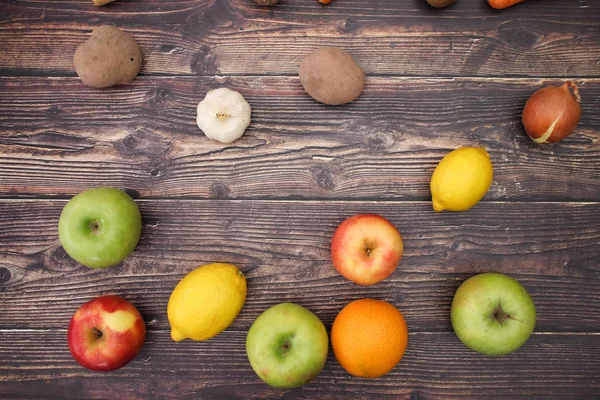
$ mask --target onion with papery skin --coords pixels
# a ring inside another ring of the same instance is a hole
[[[540,89],[533,94],[527,101],[523,110],[522,119],[525,130],[529,137],[535,142],[540,144],[553,143],[560,141],[570,135],[575,129],[579,123],[581,112],[580,104],[581,98],[577,86],[571,81],[566,81],[562,86],[548,86]],[[569,90],[572,89],[573,93]]]

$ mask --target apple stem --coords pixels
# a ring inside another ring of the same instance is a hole
[[[510,319],[510,315],[504,312],[500,304],[495,308],[495,309],[492,314],[491,318],[497,322],[501,325],[505,324],[506,320]]]
[[[101,338],[103,335],[101,331],[94,327],[93,329],[92,327],[92,330],[94,334],[97,338]]]
[[[279,343],[277,351],[278,355],[283,358],[287,355],[290,350],[292,346],[292,342],[291,342],[295,335],[290,333],[291,334],[287,334],[280,336]]]
[[[94,233],[98,232],[99,228],[99,223],[96,221],[89,223],[89,228],[92,233]]]

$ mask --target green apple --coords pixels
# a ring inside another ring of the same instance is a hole
[[[264,311],[254,322],[250,328],[247,336],[246,345],[247,356],[253,369],[260,378],[271,386],[281,388],[293,388],[302,386],[317,376],[325,365],[328,351],[328,335],[325,327],[319,318],[305,307],[292,303],[280,303]]]
[[[463,282],[457,290],[451,306],[451,319],[453,328],[457,336],[468,348],[487,355],[504,355],[514,352],[526,342],[534,330],[536,319],[536,309],[532,299],[524,287],[516,280],[506,275],[498,273],[483,273],[472,277]]]
[[[59,241],[66,252],[74,259],[84,265],[94,268],[106,268],[122,262],[135,249],[141,233],[141,217],[138,207],[131,197],[119,189],[107,187],[101,187],[87,190],[76,195],[64,207],[60,216],[58,224]]]

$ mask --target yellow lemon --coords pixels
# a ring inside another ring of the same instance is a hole
[[[465,211],[472,207],[483,198],[491,184],[493,176],[493,169],[489,154],[483,148],[463,147],[448,153],[440,162],[434,170],[430,183],[430,188],[432,196],[433,209],[438,212],[445,210],[456,211]]]
[[[171,328],[171,336],[174,341],[180,341],[187,338],[198,341],[205,340],[217,335],[229,326],[237,316],[245,303],[247,289],[245,275],[233,264],[214,263],[198,267],[187,275],[176,285],[169,299],[167,310],[168,318]]]

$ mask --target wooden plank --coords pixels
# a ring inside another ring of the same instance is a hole
[[[315,0],[284,0],[275,8],[256,6],[252,0],[121,0],[104,7],[93,7],[90,0],[24,0],[0,3],[0,398],[255,399],[439,399],[490,398],[596,399],[600,394],[600,168],[600,67],[600,4],[584,0],[529,1],[502,11],[491,10],[485,1],[461,1],[443,10],[432,9],[422,0],[336,0],[324,7]],[[338,365],[331,351],[324,371],[313,383],[295,391],[272,390],[251,371],[244,349],[246,331],[259,314],[274,303],[293,300],[313,310],[329,328],[344,304],[361,297],[383,298],[397,305],[407,318],[410,332],[409,348],[400,366],[380,380],[353,379]],[[528,343],[515,354],[501,358],[482,357],[466,349],[453,334],[449,317],[451,298],[462,280],[482,271],[505,272],[520,280],[531,293],[539,310],[536,330]],[[57,242],[57,219],[67,199],[79,191],[104,184],[126,189],[138,201],[144,219],[142,238],[136,251],[121,266],[94,271],[71,260]],[[248,276],[248,299],[240,315],[225,332],[208,342],[172,342],[165,310],[172,289],[181,277],[200,264],[216,261],[233,262]],[[78,367],[68,352],[65,329],[74,310],[90,298],[109,293],[121,294],[138,306],[148,326],[148,340],[141,354],[127,367],[104,375]],[[366,211],[384,215],[401,229],[406,247],[402,262],[391,278],[371,287],[360,287],[339,276],[331,266],[329,244],[335,228],[347,216]],[[142,75],[133,84],[101,91],[85,88],[74,75],[71,56],[95,26],[112,23],[134,34],[145,54]],[[489,149],[496,170],[493,185],[481,204],[466,213],[434,213],[430,206],[428,184],[433,168],[446,151],[471,144]],[[368,74],[367,89],[357,102],[341,107],[319,106],[304,93],[296,77],[299,61],[311,50],[324,44],[346,47]],[[583,116],[576,134],[556,146],[536,146],[525,136],[519,119],[523,104],[536,88],[571,77],[577,79],[583,98]],[[243,139],[228,147],[208,141],[195,126],[195,106],[209,88],[225,86],[242,92],[253,107],[253,122]]]
[[[410,78],[370,77],[364,94],[350,106],[326,107],[307,97],[296,77],[247,77],[199,78],[184,77],[140,78],[130,86],[99,91],[86,88],[76,78],[1,78],[0,88],[0,196],[70,196],[93,185],[115,185],[135,190],[143,198],[171,197],[216,198],[400,199],[425,200],[429,198],[429,181],[435,165],[447,152],[461,146],[484,146],[490,151],[495,170],[494,183],[484,200],[596,201],[600,190],[600,140],[600,79],[581,80],[582,118],[575,134],[557,145],[543,146],[534,144],[525,134],[521,122],[522,107],[529,96],[541,86],[560,82],[529,79]],[[196,106],[210,88],[225,86],[242,92],[253,108],[253,122],[243,138],[228,146],[208,140],[195,124]]]
[[[91,6],[91,1],[67,1],[63,2],[23,1],[0,5],[0,41],[3,45],[0,54],[0,75],[40,74],[49,75],[73,74],[72,55],[79,44],[85,41],[93,27],[102,24],[116,24],[132,33],[143,49],[145,61],[142,73],[154,75],[275,74],[295,75],[301,58],[312,49],[326,45],[342,46],[350,51],[368,74],[435,76],[575,76],[599,77],[600,73],[597,63],[600,58],[600,31],[598,20],[600,5],[594,2],[552,1],[541,6],[533,1],[498,13],[483,2],[461,2],[443,10],[433,9],[424,2],[388,0],[367,3],[363,0],[348,0],[324,6],[313,0],[286,1],[274,8],[257,6],[250,0],[214,1],[174,1],[168,3],[156,1],[123,1],[101,8]]]
[[[600,203],[563,204],[543,203],[484,203],[465,213],[434,214],[427,202],[174,201],[139,201],[144,221],[142,237],[136,250],[122,265],[105,270],[94,270],[80,265],[70,259],[58,243],[56,224],[65,201],[0,201],[0,302],[3,306],[0,328],[64,328],[77,307],[89,299],[103,294],[117,293],[133,301],[157,329],[169,329],[165,310],[171,291],[184,275],[199,265],[217,261],[235,263],[248,277],[249,290],[246,304],[233,329],[246,329],[257,314],[269,306],[282,301],[301,301],[329,323],[346,303],[363,296],[386,299],[399,305],[414,331],[450,331],[449,308],[456,288],[467,277],[487,270],[512,274],[527,287],[536,301],[538,312],[538,331],[598,332],[600,316]],[[345,280],[332,268],[329,245],[335,228],[345,217],[366,211],[388,217],[403,234],[405,249],[401,264],[390,278],[374,286],[362,287]]]
[[[312,382],[302,388],[288,391],[274,389],[261,382],[251,369],[245,353],[245,332],[227,331],[206,342],[172,342],[167,331],[150,330],[144,347],[136,359],[120,370],[100,374],[85,370],[72,359],[68,352],[65,330],[0,331],[0,396],[19,398],[44,394],[45,398],[116,398],[139,399],[191,398],[214,399],[250,399],[273,398],[306,399],[368,398],[421,399],[489,398],[495,396],[518,398],[525,396],[549,399],[592,399],[600,390],[600,341],[598,335],[534,334],[524,346],[513,354],[500,358],[480,356],[464,347],[452,333],[410,333],[407,351],[399,365],[387,375],[377,379],[353,378],[340,367],[331,351],[324,369]]]

